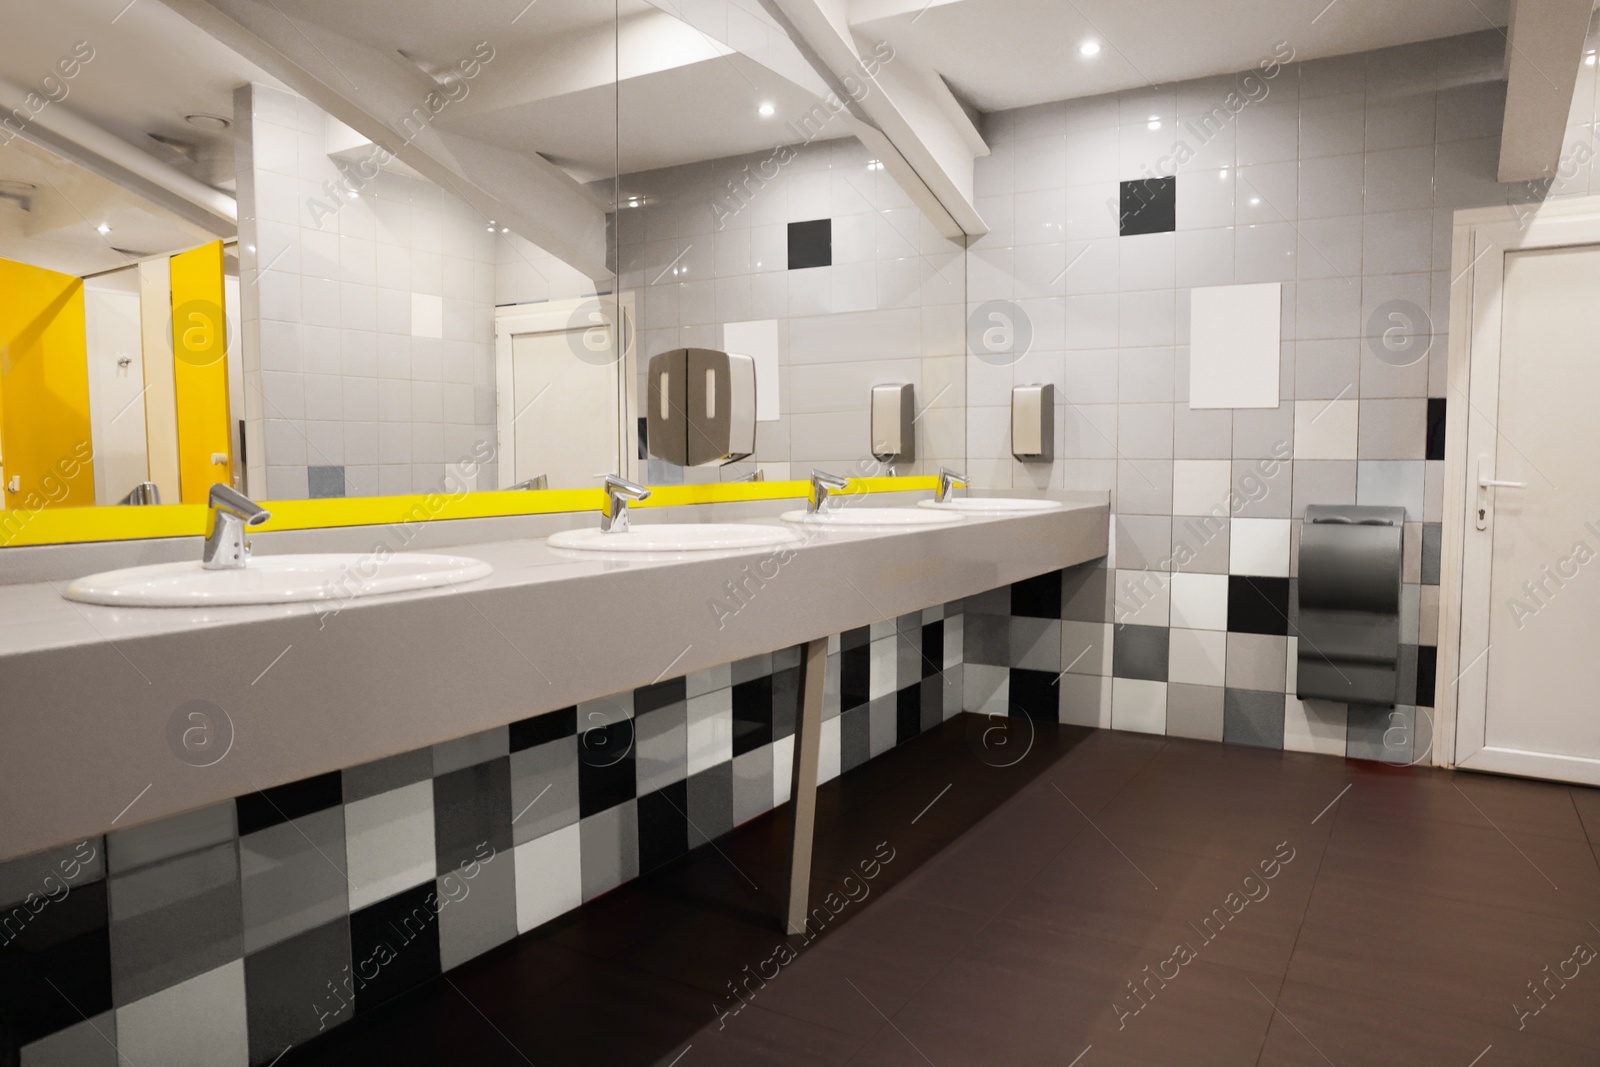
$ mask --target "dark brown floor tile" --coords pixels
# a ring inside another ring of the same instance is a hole
[[[1568,791],[1590,843],[1600,847],[1600,789],[1572,786]]]
[[[1536,1019],[1525,1031],[1504,1031],[1478,1020],[1428,1014],[1405,1009],[1378,997],[1335,993],[1289,981],[1279,996],[1276,1013],[1258,1067],[1327,1067],[1328,1063],[1369,1067],[1415,1067],[1420,1064],[1490,1067],[1592,1067],[1596,1062],[1596,1048],[1575,1046],[1556,1041],[1539,1032]]]
[[[846,1064],[863,1042],[861,1038],[840,1033],[829,1027],[764,1010],[758,1005],[752,1004],[690,1036],[682,1045],[654,1061],[658,1067],[678,1064],[682,1067],[746,1067],[755,1063],[768,1067],[825,1067]]]
[[[1373,763],[1352,763],[1352,788],[1339,804],[1340,817],[1396,822],[1439,821],[1471,826],[1495,825],[1514,837],[1527,834],[1583,840],[1584,828],[1567,786],[1495,775],[1424,768],[1395,768]]]

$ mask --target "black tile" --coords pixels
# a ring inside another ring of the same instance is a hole
[[[1011,585],[1011,615],[1016,616],[1051,619],[1061,618],[1062,594],[1062,572],[1052,571]]]
[[[922,728],[922,685],[920,681],[898,690],[896,694],[896,744],[904,744],[920,735]]]
[[[241,836],[341,804],[343,800],[341,772],[325,774],[235,798],[238,832]]]
[[[636,776],[633,746],[634,728],[632,719],[623,719],[614,723],[597,725],[585,730],[579,737],[579,797],[580,817],[587,817],[615,806],[635,796]]]
[[[841,771],[847,771],[866,763],[871,757],[870,726],[870,708],[864,705],[842,712],[840,716],[841,748]]]
[[[244,959],[248,1041],[251,1064],[270,1064],[280,1053],[352,1018],[357,983],[351,968],[350,917],[343,916],[249,955]]]
[[[846,711],[866,704],[870,698],[870,649],[866,644],[858,647],[843,649],[840,654],[840,684],[841,708]]]
[[[802,668],[795,667],[776,672],[772,677],[773,739],[778,740],[794,735],[796,727],[803,687],[802,680]]]
[[[1437,646],[1417,646],[1417,671],[1414,704],[1420,707],[1434,707],[1436,698]]]
[[[871,639],[870,627],[860,627],[844,631],[840,634],[839,645],[841,650],[863,647],[869,644]]]
[[[788,268],[792,270],[828,266],[832,263],[831,234],[831,219],[816,220],[788,223]]]
[[[1119,231],[1122,236],[1170,232],[1175,231],[1176,176],[1144,178],[1120,182],[1120,208]]]
[[[944,623],[942,619],[922,625],[922,677],[926,678],[938,674],[944,666]]]
[[[1113,677],[1167,682],[1170,631],[1167,627],[1123,624],[1115,627],[1113,633]]]
[[[512,723],[509,728],[509,747],[512,753],[576,734],[576,706],[561,709]]]
[[[635,689],[633,699],[636,717],[686,700],[686,678],[678,677],[655,684]]]
[[[921,700],[921,730],[926,731],[938,726],[944,719],[944,698],[945,676],[941,673],[922,679],[920,684]]]
[[[641,873],[645,873],[682,855],[688,850],[687,795],[687,781],[680,780],[670,785],[639,797],[637,805],[639,857]]]
[[[739,756],[771,743],[774,735],[773,680],[770,674],[732,686],[733,754]]]
[[[106,882],[100,881],[70,888],[53,899],[37,896],[31,904],[18,904],[0,916],[0,1061],[10,1065],[19,1046],[68,1027],[112,1008],[110,949]]]
[[[1446,398],[1429,398],[1427,408],[1427,423],[1425,460],[1445,460],[1445,444]]]
[[[312,499],[342,498],[346,496],[345,466],[339,465],[312,466],[307,467],[308,481],[308,497]]]
[[[1288,636],[1288,606],[1289,579],[1284,578],[1229,575],[1227,629],[1236,632]]]
[[[436,777],[433,782],[436,855],[439,870],[446,871],[478,856],[480,845],[487,844],[499,852],[512,848],[510,757],[500,757]]]
[[[1059,708],[1060,690],[1056,682],[1057,677],[1054,672],[1012,668],[1009,672],[1009,716],[1054,723],[1059,721]]]
[[[367,1013],[380,1005],[438,975],[441,971],[436,883],[431,880],[354,912],[350,917],[351,963],[356,988],[355,1005],[358,1015]]]

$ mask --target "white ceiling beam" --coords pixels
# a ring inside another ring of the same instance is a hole
[[[1508,83],[1497,181],[1514,182],[1550,179],[1556,176],[1594,0],[1516,0],[1512,7],[1507,56]]]
[[[858,134],[940,231],[950,238],[981,235],[989,231],[973,203],[974,158],[989,151],[942,79],[931,73],[916,71],[903,61],[896,62],[892,48],[857,40],[850,28],[845,0],[762,0],[765,7],[787,25],[791,37],[834,90],[880,137]]]
[[[391,152],[423,175],[593,279],[610,278],[606,255],[605,203],[563,171],[539,156],[507,150],[448,130],[431,121],[401,125],[402,119],[413,114],[429,115],[428,94],[442,94],[440,84],[400,59],[321,27],[292,22],[273,5],[252,0],[162,0],[166,4],[325,111]],[[496,70],[492,63],[478,77],[492,77]]]

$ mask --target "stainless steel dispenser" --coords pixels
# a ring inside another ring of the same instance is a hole
[[[1053,384],[1032,384],[1013,387],[1012,393],[1012,452],[1018,460],[1053,460],[1054,420]]]
[[[686,347],[657,354],[650,359],[648,368],[647,425],[648,451],[654,457],[684,466],[728,463],[747,458],[754,452],[756,401],[755,362],[750,356]]]
[[[1298,569],[1298,639],[1297,696],[1301,699],[1323,699],[1357,703],[1389,705],[1396,704],[1400,646],[1399,624],[1405,511],[1400,507],[1308,505],[1301,532]]]
[[[909,462],[915,459],[914,414],[914,386],[910,383],[876,385],[872,386],[870,427],[871,453],[876,459],[886,462]]]

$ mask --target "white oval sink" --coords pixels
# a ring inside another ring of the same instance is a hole
[[[782,521],[819,528],[836,527],[904,527],[938,525],[961,521],[961,515],[948,512],[933,512],[911,508],[879,508],[843,506],[836,510],[814,513],[798,510],[782,513]]]
[[[633,553],[654,552],[705,551],[761,547],[792,543],[799,540],[793,532],[778,527],[725,523],[698,524],[634,525],[623,533],[606,533],[594,527],[560,532],[549,537],[546,542],[550,547],[584,551]]]
[[[198,560],[152,565],[98,573],[72,582],[64,594],[70,600],[103,605],[153,607],[202,607],[335,600],[452,585],[485,577],[493,572],[492,565],[470,558],[438,554],[400,553],[381,559],[371,554],[299,554],[253,557],[243,569],[206,570]]]
[[[924,500],[918,502],[918,506],[930,509],[972,513],[997,514],[1018,514],[1043,512],[1061,509],[1064,505],[1059,501],[1024,498],[954,498],[946,501]]]

